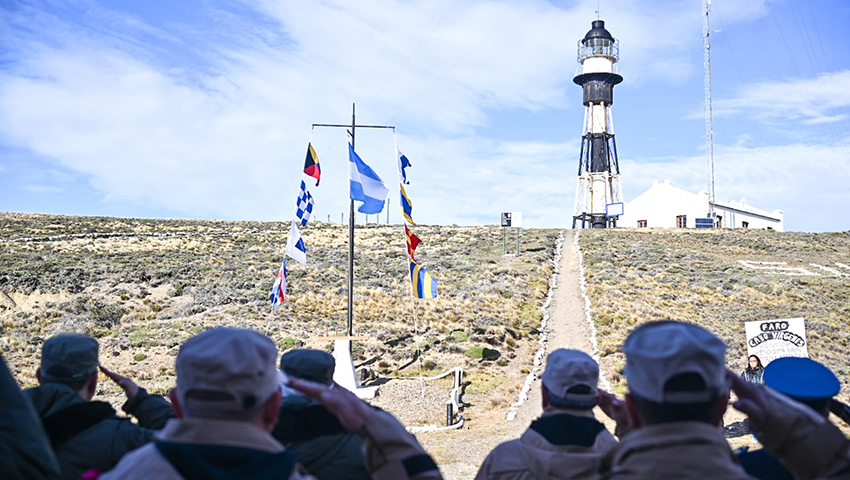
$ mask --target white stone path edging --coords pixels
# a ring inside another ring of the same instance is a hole
[[[553,261],[554,265],[554,270],[549,283],[549,288],[544,302],[541,308],[543,314],[539,331],[539,338],[538,342],[540,346],[534,357],[533,366],[527,376],[519,394],[517,402],[512,404],[507,414],[507,420],[511,421],[515,419],[518,410],[528,398],[528,394],[546,355],[548,339],[547,327],[549,319],[549,308],[551,304],[557,284],[557,279],[560,269],[565,231],[562,231],[556,245],[555,257]]]
[[[578,257],[579,271],[579,283],[581,294],[585,303],[585,314],[590,333],[589,338],[592,350],[591,355],[594,360],[599,364],[600,358],[597,339],[597,331],[591,315],[590,300],[587,294],[587,286],[585,273],[585,269],[583,263],[583,255],[579,243],[579,239],[581,230],[576,231],[574,243]],[[600,375],[599,380],[602,386],[606,391],[611,392],[612,388],[608,380],[604,370],[600,364]]]

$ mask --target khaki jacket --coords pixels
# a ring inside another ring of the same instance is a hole
[[[271,435],[251,425],[240,422],[183,419],[170,421],[156,437],[156,441],[130,453],[111,471],[101,476],[100,480],[146,480],[155,478],[161,480],[189,480],[162,454],[161,445],[167,445],[180,451],[179,460],[184,461],[187,473],[202,478],[210,478],[217,474],[221,478],[237,478],[248,480],[255,478],[272,478],[288,470],[290,475],[278,477],[292,480],[313,479]],[[395,418],[383,411],[375,410],[367,420],[361,432],[367,468],[376,480],[442,479],[435,464],[418,443]]]
[[[850,440],[834,425],[808,407],[784,397],[765,387],[769,395],[769,407],[766,412],[768,416],[764,428],[756,432],[766,451],[779,459],[796,477],[804,480],[817,479],[827,480],[850,479]]]
[[[702,422],[674,422],[638,428],[625,435],[607,459],[603,478],[614,480],[683,480],[688,479],[711,480],[753,480],[741,467],[719,428]]]
[[[500,444],[487,456],[477,475],[475,480],[535,480],[539,479],[594,480],[600,478],[600,468],[603,457],[618,444],[616,440],[590,412],[569,411],[573,414],[562,413],[558,410],[550,410],[533,423],[519,439]]]

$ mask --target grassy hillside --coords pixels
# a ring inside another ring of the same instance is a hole
[[[850,358],[847,353],[850,336],[850,269],[835,264],[850,265],[850,233],[784,233],[748,230],[642,230],[583,231],[580,235],[593,318],[598,329],[602,364],[612,375],[612,381],[620,392],[626,390],[620,371],[625,361],[620,348],[629,329],[646,321],[672,318],[699,324],[721,337],[730,346],[727,355],[729,368],[739,372],[746,366],[745,321],[805,317],[810,357],[825,364],[836,373],[844,385],[842,399],[848,400],[847,381],[850,377]],[[748,262],[786,262],[771,269],[752,268],[756,263],[741,264],[741,260]]]
[[[181,342],[202,330],[221,325],[250,327],[268,333],[282,349],[303,346],[330,349],[330,341],[316,339],[329,331],[345,329],[347,310],[347,225],[314,222],[302,231],[309,258],[308,268],[289,260],[289,289],[286,303],[271,313],[268,293],[281,262],[289,223],[125,219],[12,214],[0,214],[0,350],[21,382],[32,385],[43,339],[61,331],[89,332],[100,340],[102,362],[160,392],[174,385],[173,359]],[[415,301],[426,375],[457,365],[468,367],[469,394],[496,392],[497,404],[512,401],[532,357],[558,231],[524,230],[521,257],[502,257],[502,231],[496,227],[452,227],[424,226],[413,229],[422,240],[416,257],[439,282],[439,299]],[[355,363],[367,362],[381,374],[393,376],[413,375],[416,350],[403,228],[396,226],[367,225],[356,228],[355,327],[370,340],[354,344]],[[106,382],[102,388],[118,391]]]
[[[289,223],[156,220],[0,214],[0,350],[21,383],[32,385],[43,339],[62,331],[88,332],[101,340],[101,362],[161,393],[175,384],[173,361],[181,342],[202,330],[221,325],[250,327],[269,334],[283,350],[299,346],[330,349],[331,342],[318,338],[345,327],[347,308],[347,225],[315,223],[302,230],[310,263],[306,269],[290,260],[288,300],[273,313],[267,298],[285,246]],[[835,264],[850,265],[850,233],[811,234],[756,231],[645,230],[582,231],[580,240],[602,364],[619,393],[624,392],[622,343],[629,330],[644,321],[673,318],[701,324],[727,341],[729,368],[743,370],[746,357],[744,321],[802,317],[806,318],[810,356],[832,368],[845,384],[850,375],[850,361],[846,355],[850,334],[850,275],[850,269]],[[558,230],[523,230],[521,257],[502,257],[501,228],[421,226],[414,230],[423,240],[416,257],[439,282],[440,299],[415,301],[424,374],[434,374],[457,365],[466,367],[465,418],[474,425],[479,412],[504,411],[514,400],[532,361]],[[381,376],[410,377],[417,375],[416,351],[403,232],[400,226],[365,225],[356,229],[355,325],[369,340],[354,343],[355,363],[368,365]],[[408,423],[441,423],[449,379],[435,383],[426,413],[416,387],[389,386],[379,404],[401,415]],[[780,275],[741,262],[785,262],[786,273],[806,271],[820,275]],[[102,381],[102,394],[117,401],[121,396],[116,386]]]

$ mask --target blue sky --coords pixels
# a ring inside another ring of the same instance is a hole
[[[411,161],[409,193],[417,222],[431,224],[495,224],[501,211],[523,211],[525,226],[553,227],[571,224],[583,111],[580,88],[573,84],[577,41],[589,28],[598,4],[609,31],[619,39],[624,82],[616,87],[613,111],[626,201],[638,196],[656,180],[672,179],[673,184],[695,192],[706,188],[700,1],[323,1],[106,1],[76,0],[35,2],[10,0],[0,2],[0,211],[149,217],[287,220],[293,209],[312,123],[349,123],[352,101],[357,103],[358,123],[396,125],[398,145]],[[718,200],[741,200],[765,210],[782,209],[788,230],[821,231],[850,230],[850,217],[841,214],[850,203],[850,40],[850,4],[840,0],[715,0],[712,14],[715,127],[716,192]],[[323,167],[323,183],[313,190],[318,218],[338,220],[348,203],[346,134],[343,129],[316,129],[311,136]],[[392,186],[396,178],[392,132],[381,130],[357,130],[357,152]],[[391,221],[400,222],[397,195],[392,187]]]

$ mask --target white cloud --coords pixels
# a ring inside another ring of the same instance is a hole
[[[564,136],[569,143],[520,142],[485,138],[490,115],[509,109],[569,108],[580,116],[579,107],[566,102],[574,70],[576,41],[588,30],[597,2],[585,0],[560,9],[546,2],[352,1],[318,2],[260,1],[250,4],[268,16],[261,21],[234,15],[224,8],[203,12],[215,26],[174,24],[169,32],[95,4],[86,4],[96,29],[76,27],[46,13],[19,12],[9,21],[22,34],[14,41],[15,63],[0,74],[0,137],[4,143],[33,152],[83,176],[111,202],[169,209],[191,215],[231,218],[286,218],[294,200],[311,122],[347,123],[352,101],[357,101],[359,123],[399,125],[399,144],[413,163],[411,193],[417,220],[426,223],[496,223],[499,211],[523,210],[527,226],[569,225],[572,213],[578,138]],[[700,45],[698,7],[689,1],[649,5],[619,0],[607,2],[603,14],[612,33],[621,40],[622,64],[631,84],[692,80],[698,67],[692,54]],[[314,191],[319,219],[336,218],[347,209],[345,130],[315,129],[314,139],[326,176]],[[669,165],[655,158],[624,165],[624,187],[628,192],[652,175],[685,179],[700,178],[699,157]],[[357,149],[389,184],[394,183],[394,155],[388,132],[357,130]],[[785,175],[759,155],[778,154],[796,171],[802,160],[789,154],[813,150],[794,145],[778,151],[745,148],[742,142],[728,153],[739,161],[755,161],[763,175]],[[725,171],[718,174],[718,191],[734,196],[756,187]],[[740,2],[741,22],[764,15],[764,1]],[[788,199],[781,196],[741,194],[762,208]],[[827,117],[832,104],[824,103],[823,115],[805,114],[813,122]],[[834,163],[837,147],[818,147]],[[750,101],[769,103],[770,98],[753,91]],[[767,193],[765,177],[749,179]],[[392,218],[398,220],[397,194],[393,192]],[[787,95],[787,90],[777,85],[774,95]]]
[[[761,81],[739,88],[736,97],[722,99],[715,102],[717,116],[736,115],[746,111],[758,118],[770,122],[787,122],[791,120],[801,120],[807,124],[817,124],[839,122],[848,118],[848,114],[838,111],[850,107],[850,69],[823,74],[814,78]]]

